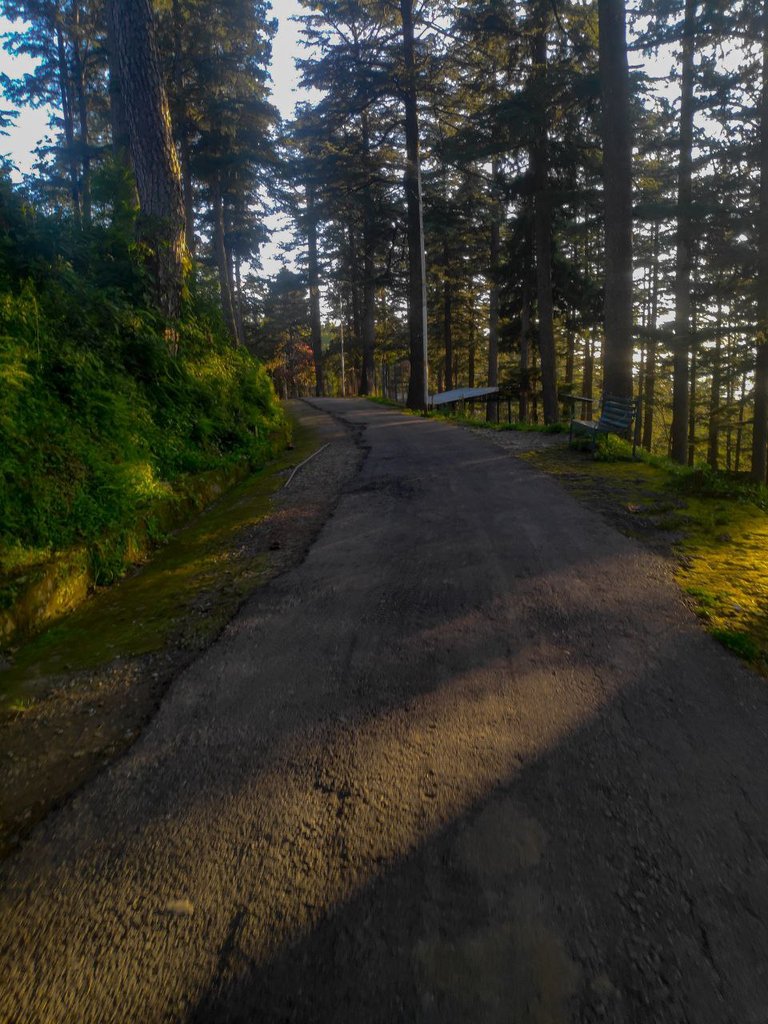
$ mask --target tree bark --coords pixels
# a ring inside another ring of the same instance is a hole
[[[755,394],[751,476],[756,482],[765,483],[768,469],[768,0],[764,0],[762,11],[762,80],[760,107],[760,193],[759,216],[757,301],[758,328],[755,376]]]
[[[370,159],[370,134],[367,111],[363,111],[361,119],[362,155],[365,177],[363,200],[363,286],[361,395],[368,395],[373,388],[375,381],[375,368],[374,361],[376,322],[376,278],[375,259],[376,241],[374,204],[372,190]]]
[[[405,112],[406,163],[404,184],[407,203],[407,232],[409,277],[408,300],[408,318],[410,377],[407,406],[414,409],[426,409],[428,397],[427,358],[427,306],[421,182],[420,150],[416,80],[413,0],[400,0],[404,67],[403,99]]]
[[[696,17],[698,0],[686,0],[683,31],[680,130],[678,165],[677,230],[675,277],[675,333],[673,359],[673,398],[671,444],[671,456],[675,461],[686,464],[688,456],[688,436],[690,378],[689,357],[691,341],[692,192],[693,129],[694,125],[694,62],[696,35]]]
[[[557,393],[557,374],[553,318],[552,259],[552,215],[548,176],[548,135],[546,93],[547,67],[547,10],[542,6],[539,11],[539,21],[533,39],[533,76],[540,102],[538,110],[534,144],[531,148],[531,163],[534,182],[534,216],[539,342],[543,410],[545,423],[552,424],[559,420]]]
[[[605,226],[605,340],[603,353],[604,373],[604,393],[621,397],[632,396],[633,344],[632,215],[632,136],[629,79],[626,39],[626,17],[624,0],[599,0],[599,67],[602,102],[603,166]]]
[[[66,146],[67,150],[67,160],[70,177],[70,192],[72,201],[75,224],[79,230],[81,223],[81,204],[79,176],[75,154],[73,102],[64,35],[60,19],[60,14],[57,9],[56,35],[57,51],[57,71]]]
[[[594,341],[590,333],[587,333],[585,340],[582,393],[586,399],[592,399],[594,386],[594,365],[595,361],[594,350]],[[593,420],[593,405],[588,401],[586,411],[585,419],[589,420]]]
[[[348,226],[348,251],[349,261],[347,269],[347,278],[350,283],[351,310],[350,339],[350,367],[353,377],[354,385],[353,390],[359,394],[360,377],[357,370],[357,359],[362,356],[362,313],[361,290],[361,274],[358,257],[358,239],[355,226],[350,219]]]
[[[75,0],[72,10],[72,78],[77,100],[80,158],[81,167],[80,192],[83,222],[86,227],[90,226],[91,220],[91,161],[88,116],[88,108],[83,57],[80,34],[80,4]]]
[[[453,307],[452,284],[449,275],[449,258],[447,241],[443,241],[443,250],[444,275],[443,280],[443,333],[445,360],[445,390],[452,390],[454,386],[453,367]]]
[[[688,446],[687,457],[687,462],[689,466],[693,467],[695,459],[696,429],[696,404],[697,394],[696,387],[698,367],[697,351],[695,345],[691,352],[689,400],[688,435],[687,442]]]
[[[129,133],[130,148],[140,205],[140,233],[151,254],[149,261],[154,283],[156,301],[163,314],[171,320],[177,318],[180,310],[186,252],[184,214],[180,170],[172,135],[168,104],[164,88],[156,42],[153,13],[150,0],[108,0],[108,17],[113,21],[112,34],[114,49],[110,56],[119,79]]]
[[[500,294],[499,283],[501,224],[503,214],[501,202],[496,194],[496,188],[500,172],[499,159],[494,159],[492,163],[492,184],[489,265],[489,328],[488,351],[488,387],[498,386],[498,358]],[[491,420],[498,419],[499,403],[487,402],[487,418]]]
[[[319,267],[317,237],[317,221],[314,203],[314,198],[311,185],[307,184],[306,189],[307,219],[308,275],[310,306],[310,332],[315,374],[315,396],[324,396],[325,388],[322,354],[322,334],[319,279]]]
[[[241,344],[245,344],[245,327],[244,312],[243,293],[241,273],[241,259],[234,251],[232,254],[232,262],[234,274],[234,283],[233,287],[235,304],[235,308],[238,332],[238,336]]]
[[[474,301],[471,302],[470,309],[469,337],[468,342],[468,385],[471,389],[475,387],[476,359],[476,335],[475,316]]]
[[[213,218],[213,245],[219,281],[221,305],[224,319],[231,337],[233,344],[238,345],[238,335],[234,304],[231,286],[229,258],[226,247],[225,236],[224,208],[220,178],[218,172],[213,175],[211,186],[211,203]]]
[[[646,364],[642,408],[643,424],[642,447],[650,452],[652,448],[657,360],[657,342],[655,334],[658,324],[659,274],[660,233],[659,223],[655,222],[653,227],[652,242],[653,247],[648,324],[650,332],[646,350]]]
[[[176,99],[175,126],[179,142],[179,153],[182,181],[185,227],[185,242],[189,253],[193,255],[195,248],[194,219],[194,201],[191,168],[188,118],[183,106],[184,100],[183,47],[183,22],[180,0],[172,0],[173,40],[174,51],[172,72]]]
[[[109,98],[110,122],[112,141],[112,149],[115,159],[126,167],[130,167],[130,136],[124,100],[117,65],[117,45],[114,20],[111,16],[106,18],[107,36],[107,46],[109,73]]]
[[[716,333],[713,357],[710,399],[708,434],[708,464],[715,472],[719,467],[720,429],[721,406],[722,374],[721,360],[722,356],[722,341],[721,337],[722,325],[722,296],[718,294],[717,312],[715,329]]]
[[[531,288],[526,274],[522,285],[521,308],[520,359],[519,419],[523,423],[527,423],[529,414],[530,382],[530,337],[531,315]]]

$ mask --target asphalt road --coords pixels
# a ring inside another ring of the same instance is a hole
[[[565,494],[556,483],[467,432],[363,403],[325,401],[321,406],[357,424],[369,452],[304,562],[256,594],[214,646],[177,679],[153,722],[131,752],[49,819],[2,869],[0,907],[0,1019],[4,1022],[396,1022],[550,1024],[571,1021],[767,1024],[768,1008],[768,697],[765,685],[709,639],[681,600],[666,566]]]

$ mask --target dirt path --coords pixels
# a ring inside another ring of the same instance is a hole
[[[612,530],[541,473],[463,431],[359,402],[322,404],[362,427],[369,455],[304,562],[255,595],[212,648],[176,680],[150,727],[129,753],[47,821],[3,868],[0,904],[0,1019],[18,1022],[292,1021],[311,1022],[637,1022],[765,1024],[768,1014],[768,698],[765,685],[706,637],[681,600],[664,563]]]

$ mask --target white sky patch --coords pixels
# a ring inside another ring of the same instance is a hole
[[[290,119],[293,115],[296,104],[308,100],[308,93],[299,87],[299,75],[295,65],[295,59],[303,54],[300,39],[301,25],[291,20],[303,10],[298,0],[273,0],[272,7],[274,16],[278,18],[278,30],[273,43],[273,57],[271,71],[273,87],[272,101],[279,110],[284,119]],[[290,252],[281,252],[281,246],[289,246],[291,241],[291,229],[284,216],[277,214],[267,218],[266,225],[272,233],[271,240],[262,248],[261,261],[264,273],[268,276],[275,276],[284,265],[295,269],[296,260],[292,259]]]
[[[0,154],[8,157],[19,173],[13,175],[16,180],[20,180],[21,175],[31,171],[35,158],[34,151],[47,132],[50,112],[48,107],[36,108],[24,107],[19,110],[15,123],[7,131],[7,136],[0,136]],[[11,77],[20,77],[33,71],[35,63],[29,56],[13,57],[4,50],[0,50],[0,72],[7,74]],[[0,16],[0,36],[14,29],[14,23],[6,18]],[[9,109],[11,105],[0,96],[0,108]]]

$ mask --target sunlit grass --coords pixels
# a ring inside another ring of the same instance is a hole
[[[735,653],[768,675],[768,518],[765,488],[701,468],[691,470],[643,453],[637,462],[628,457],[632,450],[615,438],[600,446],[598,458],[563,448],[526,454],[526,458],[559,478],[576,496],[624,515],[623,531],[642,539],[668,533],[673,549],[681,556],[675,573],[678,581],[712,635]],[[638,519],[638,528],[633,528],[633,517]]]
[[[186,632],[185,642],[196,647],[205,637],[218,631],[266,567],[266,559],[237,551],[236,538],[243,530],[258,523],[269,511],[271,497],[283,483],[285,471],[317,448],[311,432],[296,425],[294,450],[287,452],[237,486],[175,534],[142,568],[118,583],[93,595],[85,604],[22,646],[14,655],[12,667],[0,674],[0,693],[19,701],[18,688],[24,681],[62,672],[94,668],[120,657],[133,657],[162,649],[171,637]],[[212,594],[210,608],[205,597]]]

